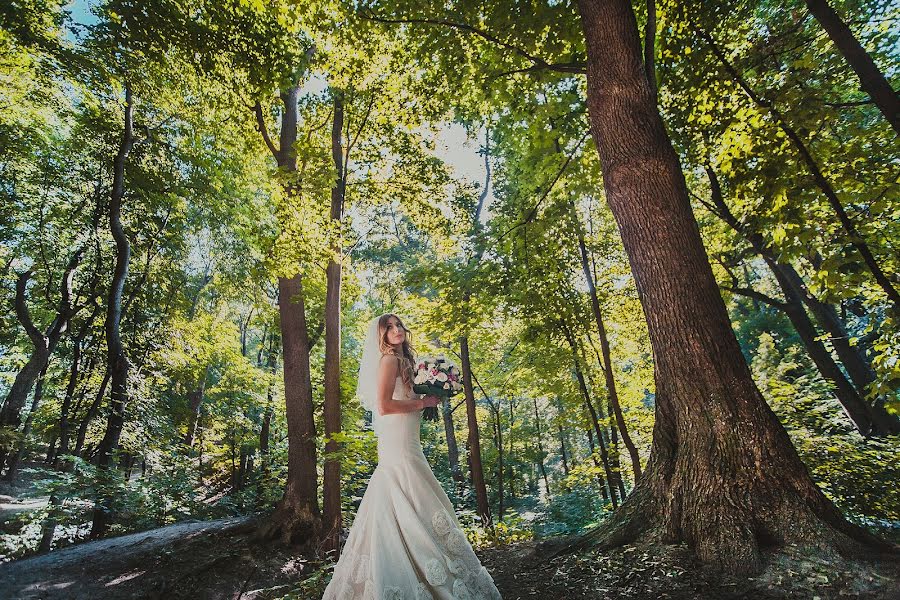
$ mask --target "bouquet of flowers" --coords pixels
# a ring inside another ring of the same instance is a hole
[[[433,395],[442,398],[448,398],[462,391],[461,374],[459,368],[447,359],[445,355],[440,354],[435,357],[425,357],[419,359],[413,382],[413,391],[420,394]],[[426,407],[422,417],[430,420],[438,420],[437,407]]]

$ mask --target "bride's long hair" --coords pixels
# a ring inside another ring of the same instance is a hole
[[[378,335],[380,350],[382,354],[388,354],[396,356],[400,359],[400,377],[405,384],[412,385],[415,370],[416,358],[416,354],[410,340],[411,334],[410,330],[406,328],[399,316],[393,313],[385,313],[379,318],[378,325]],[[399,351],[387,341],[387,330],[390,317],[396,318],[400,326],[405,332],[404,341],[401,343]]]

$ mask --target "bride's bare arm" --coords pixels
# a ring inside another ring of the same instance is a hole
[[[423,399],[419,398],[414,401],[397,401],[392,398],[396,383],[396,378],[399,373],[398,358],[388,355],[382,355],[379,366],[377,396],[377,408],[380,415],[414,412],[422,409],[425,405]]]

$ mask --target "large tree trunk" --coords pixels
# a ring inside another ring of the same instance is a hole
[[[653,443],[647,468],[629,498],[606,522],[571,548],[601,540],[602,545],[620,544],[641,537],[669,542],[685,541],[702,560],[737,573],[760,570],[762,550],[771,545],[794,543],[804,546],[828,544],[843,550],[858,549],[857,539],[877,543],[874,537],[845,521],[837,509],[815,485],[785,431],[755,385],[730,324],[690,206],[684,177],[646,81],[634,13],[628,0],[578,0],[587,47],[587,96],[592,132],[600,158],[607,200],[620,231],[647,321],[655,364],[656,408]]]
[[[832,7],[825,0],[804,0],[810,11],[826,31],[835,45],[859,78],[862,89],[868,94],[896,132],[900,135],[900,99],[886,78],[846,24]]]
[[[322,526],[317,494],[317,468],[316,435],[309,356],[311,347],[306,317],[302,280],[302,274],[278,278],[280,323],[283,354],[283,370],[288,437],[288,475],[284,494],[273,513],[257,532],[257,537],[264,539],[278,537],[283,543],[298,545],[301,552],[310,556],[317,555]],[[260,134],[277,160],[279,168],[292,175],[298,172],[295,145],[297,141],[299,87],[296,83],[281,92],[283,106],[278,147],[269,138],[260,104],[255,107]],[[289,196],[299,192],[295,183],[290,181],[285,186],[285,191]]]
[[[481,521],[481,525],[486,528],[492,527],[492,521],[485,483],[480,447],[480,438],[474,396],[469,355],[468,336],[460,336],[460,352],[464,391],[467,411],[468,443],[472,483],[476,493],[477,507]]]
[[[324,461],[323,492],[323,542],[325,551],[333,551],[336,559],[340,551],[340,536],[342,525],[340,477],[341,462],[337,455],[342,445],[330,438],[341,431],[340,377],[341,311],[340,301],[342,258],[341,236],[339,234],[331,247],[332,255],[326,268],[325,335],[324,394],[324,421],[326,438],[325,453],[331,456]],[[331,134],[332,156],[336,174],[336,180],[331,192],[330,220],[339,226],[342,218],[345,190],[345,172],[342,133],[344,121],[344,108],[341,91],[334,90],[332,130]]]
[[[316,552],[322,526],[317,494],[317,477],[316,438],[309,357],[309,345],[301,274],[288,278],[279,278],[279,306],[284,368],[285,401],[288,433],[288,473],[285,491],[273,514],[258,532],[262,538],[279,538],[284,544],[298,544],[307,555]]]
[[[105,434],[98,448],[98,474],[102,479],[111,466],[112,457],[117,447],[125,420],[125,412],[128,399],[127,383],[129,366],[120,335],[120,325],[124,284],[128,274],[130,255],[130,245],[121,220],[121,212],[125,189],[125,172],[126,162],[134,141],[133,132],[133,106],[131,88],[126,83],[124,126],[122,137],[113,165],[113,183],[109,206],[110,230],[116,245],[116,262],[108,296],[105,328],[107,341],[107,353],[108,369],[111,376],[110,409]],[[90,537],[97,538],[105,534],[111,516],[108,498],[99,497],[95,506]]]

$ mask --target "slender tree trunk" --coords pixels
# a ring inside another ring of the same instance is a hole
[[[48,553],[52,547],[52,543],[54,539],[56,528],[58,524],[58,512],[62,503],[57,494],[51,494],[48,505],[48,514],[42,526],[42,533],[38,548],[38,554]]]
[[[851,30],[834,9],[825,0],[805,0],[807,7],[828,34],[830,38],[856,74],[860,81],[860,86],[870,97],[897,133],[900,134],[900,99],[874,61],[856,38]]]
[[[448,457],[451,474],[458,488],[463,483],[464,478],[459,461],[459,452],[453,419],[452,409],[449,398],[445,398],[442,407],[443,420],[448,448]]]
[[[481,455],[479,433],[473,389],[467,336],[460,336],[460,352],[464,391],[467,411],[468,438],[469,456],[473,486],[476,492],[477,506],[482,526],[486,528],[492,527],[492,522],[485,483]]]
[[[316,434],[309,357],[311,346],[304,301],[302,275],[299,271],[294,277],[279,277],[279,305],[288,436],[288,475],[284,494],[272,515],[257,531],[257,537],[263,539],[277,537],[284,543],[300,545],[302,554],[316,555],[322,533],[322,518],[318,504]],[[299,86],[295,83],[280,93],[283,106],[278,147],[268,137],[260,104],[256,105],[257,122],[261,135],[283,171],[295,177],[298,171],[295,145],[297,141]],[[285,191],[289,196],[299,193],[296,183],[290,180],[285,186]]]
[[[17,450],[11,457],[7,472],[4,477],[7,482],[14,483],[17,476],[19,467],[24,456],[26,445],[30,434],[35,413],[42,399],[44,383],[45,383],[47,367],[45,366],[38,378],[34,391],[31,407],[24,424],[23,429]]]
[[[570,473],[570,469],[568,463],[567,452],[565,438],[565,433],[563,429],[561,424],[558,424],[558,429],[560,444],[560,449],[562,461],[563,463],[564,473],[567,477]]]
[[[61,297],[53,320],[44,332],[39,331],[33,322],[27,304],[27,284],[33,273],[29,270],[17,277],[14,305],[16,317],[25,330],[33,346],[33,351],[25,365],[17,375],[4,401],[0,414],[0,428],[7,428],[16,431],[21,423],[21,412],[36,380],[47,364],[62,334],[66,329],[71,318],[78,312],[79,308],[71,306],[71,289],[74,272],[80,260],[81,252],[77,251],[70,259],[63,273],[60,288]],[[0,471],[2,471],[11,448],[0,446]]]
[[[655,362],[656,414],[651,455],[646,470],[625,503],[605,523],[571,546],[622,544],[641,536],[672,542],[686,541],[701,559],[736,573],[757,571],[762,565],[761,550],[770,544],[829,545],[852,551],[860,547],[852,538],[886,546],[859,528],[848,523],[815,485],[785,431],[757,389],[731,326],[694,218],[679,161],[666,132],[645,78],[636,22],[630,3],[625,0],[578,0],[587,47],[587,98],[592,132],[599,153],[607,201],[619,228],[645,314]]]
[[[285,492],[274,513],[258,533],[264,538],[279,537],[283,543],[300,545],[307,552],[314,551],[321,537],[321,515],[317,498],[316,439],[309,357],[309,345],[301,275],[297,274],[293,278],[279,278],[279,305],[284,368],[285,401],[288,433],[288,472]]]
[[[512,459],[514,454],[513,441],[514,411],[514,402],[513,398],[510,398],[508,403],[509,407],[509,430],[508,439],[509,447],[508,456],[510,460],[508,461],[509,483],[509,494],[511,499],[515,500],[516,496],[515,485],[516,481],[515,476],[514,467]]]
[[[591,424],[594,429],[600,449],[601,458],[606,478],[609,484],[610,499],[614,509],[618,507],[618,500],[614,486],[616,480],[611,467],[608,453],[603,438],[597,414],[590,397],[590,393],[581,367],[575,339],[573,333],[563,321],[562,328],[572,352],[575,375],[584,404],[588,410]]]
[[[582,268],[587,282],[591,303],[592,310],[600,341],[603,361],[601,366],[604,374],[609,401],[624,443],[630,455],[635,483],[640,478],[641,472],[640,459],[636,448],[628,432],[619,402],[611,358],[611,352],[594,280],[589,266],[588,255],[584,238],[584,233],[579,219],[577,227],[578,239]],[[578,219],[578,214],[573,214],[574,218]]]
[[[120,334],[123,289],[128,273],[130,257],[130,245],[121,220],[121,212],[125,189],[125,171],[127,159],[133,145],[133,100],[130,86],[126,83],[125,94],[125,110],[123,135],[113,165],[113,183],[109,206],[109,216],[110,230],[116,245],[116,261],[108,298],[105,328],[106,332],[108,369],[111,376],[110,409],[106,430],[98,449],[98,476],[104,479],[111,465],[113,454],[116,450],[125,420],[125,412],[128,399],[127,379],[129,366]],[[108,498],[99,497],[95,508],[90,536],[93,540],[105,534],[111,517]]]
[[[196,387],[188,396],[190,414],[183,443],[188,449],[192,446],[204,396],[210,366],[206,365],[203,370]]]
[[[325,453],[336,457],[324,460],[323,505],[324,550],[335,552],[335,557],[340,555],[340,535],[342,527],[340,473],[341,461],[336,456],[342,445],[330,438],[341,431],[340,377],[341,311],[340,303],[342,258],[341,238],[339,234],[331,247],[332,255],[326,268],[325,335],[324,398],[324,421],[326,438]],[[340,227],[343,211],[345,192],[344,175],[345,171],[342,132],[344,124],[344,110],[342,92],[334,90],[331,140],[332,156],[336,174],[336,179],[331,191],[330,220]]]
[[[562,461],[563,461],[564,474],[568,476],[570,472],[570,468],[568,463],[565,432],[562,426],[562,412],[561,400],[559,396],[556,396],[555,400],[555,404],[557,412],[557,425],[560,443]]]
[[[597,458],[596,449],[591,428],[589,427],[586,431],[589,446],[590,456],[597,470],[597,478],[600,485],[602,498],[607,501],[611,500],[615,503],[615,493],[610,482],[600,473],[601,463]]]
[[[537,398],[533,397],[533,401],[535,417],[536,432],[537,436],[536,438],[538,453],[537,465],[545,485],[545,490],[548,500],[551,496],[548,477],[544,464],[545,451],[544,453],[542,438],[541,421],[538,409]]]
[[[69,417],[78,381],[82,350],[83,340],[82,335],[73,340],[73,355],[69,373],[69,378],[63,402],[61,406],[60,413],[58,438],[59,442],[58,454],[64,454],[68,453],[69,441],[69,430],[70,426]]]
[[[502,523],[505,507],[504,468],[504,459],[502,430],[500,421],[499,402],[496,408],[491,404],[491,411],[493,418],[494,439],[498,454],[497,469],[498,491],[498,521]]]
[[[857,389],[858,393],[863,397],[867,394],[869,385],[874,381],[876,376],[870,361],[860,347],[851,345],[850,338],[845,323],[838,314],[834,305],[822,302],[811,293],[800,275],[791,264],[779,263],[781,270],[787,281],[807,306],[821,328],[829,333],[831,342],[840,360]]]

